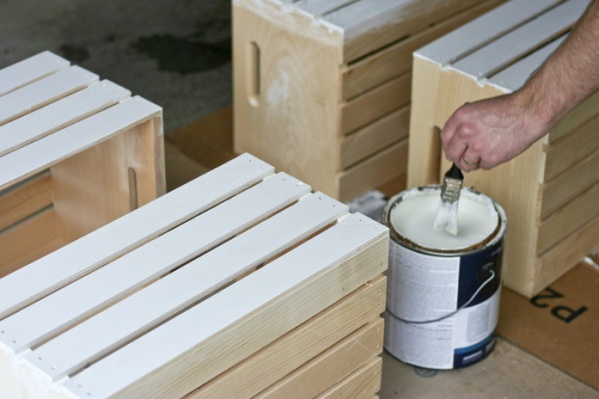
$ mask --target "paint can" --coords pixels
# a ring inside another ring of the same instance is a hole
[[[441,187],[437,184],[407,190],[391,198],[383,210],[383,223],[389,227],[391,236],[389,258],[387,297],[387,310],[385,314],[385,349],[393,356],[406,363],[428,369],[451,369],[464,367],[480,361],[492,351],[496,341],[495,331],[498,319],[503,244],[507,221],[504,210],[487,196],[469,188],[462,189],[458,209],[458,234],[453,236],[443,231],[436,231],[432,228],[439,204]]]

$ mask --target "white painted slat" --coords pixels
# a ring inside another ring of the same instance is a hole
[[[68,61],[48,51],[45,51],[4,68],[0,70],[0,96],[46,76],[70,65]]]
[[[0,157],[69,125],[90,115],[117,103],[129,97],[131,92],[109,81],[105,80],[68,96],[10,122],[0,126]]]
[[[563,0],[511,0],[501,5],[453,31],[430,43],[415,52],[415,56],[429,59],[443,66],[450,64],[490,42],[496,38],[512,30],[529,19],[543,12]]]
[[[77,66],[73,66],[63,69],[42,79],[0,97],[0,124],[8,122],[49,103],[83,88],[100,79],[97,75]]]
[[[32,143],[18,151],[9,153],[0,158],[0,190],[18,182],[43,170],[58,162],[97,144],[160,112],[160,107],[138,96],[136,96],[116,105]]]
[[[384,18],[391,16],[390,11],[403,9],[415,0],[362,0],[353,3],[334,12],[328,14],[323,17],[325,20],[344,29],[346,35],[345,39],[346,41],[352,37],[362,33],[360,28],[364,20],[369,20],[375,18],[381,20],[381,27],[385,24]]]
[[[0,279],[0,319],[22,308],[53,291],[117,258],[148,241],[260,181],[274,172],[274,168],[250,154],[242,154],[234,159],[206,173],[173,191],[166,194],[112,222],[32,263]]]
[[[280,173],[247,190],[125,255],[103,267],[7,318],[0,322],[0,340],[8,347],[17,352],[36,344],[58,331],[78,322],[95,311],[128,295],[133,291],[217,245],[223,242],[264,218],[276,212],[309,192],[310,187],[285,174]]]
[[[569,0],[550,10],[518,28],[511,31],[500,38],[453,64],[452,68],[477,78],[487,77],[514,62],[519,58],[536,49],[539,45],[560,35],[576,23],[588,5],[590,0]]]
[[[303,284],[328,269],[332,268],[359,251],[363,247],[387,232],[385,227],[359,214],[347,216],[339,223],[267,265],[174,318],[106,357],[65,382],[66,387],[82,397],[90,394],[94,397],[110,397],[144,377],[190,351],[209,338],[248,317],[294,288]]]
[[[535,52],[503,70],[490,78],[488,82],[498,87],[507,92],[512,92],[521,88],[534,71],[538,69],[544,62],[559,46],[566,39],[567,34],[548,44]]]
[[[342,7],[360,0],[300,0],[293,3],[294,6],[307,12],[318,18],[331,12],[342,8]]]
[[[29,361],[55,380],[96,360],[132,337],[141,333],[179,311],[214,292],[243,274],[336,220],[348,211],[348,207],[318,192],[305,197],[296,204],[209,252],[146,288],[70,330],[26,355]],[[208,226],[199,226],[202,230]]]

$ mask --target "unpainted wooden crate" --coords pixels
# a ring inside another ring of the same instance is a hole
[[[162,108],[138,96],[132,97],[128,90],[76,65],[50,52],[46,51],[0,70],[0,277],[72,241],[164,193],[165,183]]]
[[[284,173],[274,173],[273,167],[246,153],[219,167],[26,266],[0,280],[0,398],[43,398],[161,398],[338,397],[371,398],[380,390],[383,332],[381,314],[385,308],[388,228],[360,214],[349,214],[348,207]]]
[[[508,222],[502,274],[507,286],[526,296],[533,296],[578,263],[599,244],[599,134],[599,95],[595,95],[567,115],[548,135],[513,160],[489,171],[477,171],[466,175],[465,183],[489,195],[506,209]],[[417,51],[414,60],[414,77],[409,150],[408,185],[415,186],[439,182],[441,174],[450,167],[441,154],[439,132],[452,112],[464,103],[517,90],[563,40],[588,5],[588,0],[546,0],[540,1],[512,0]]]
[[[502,2],[502,0],[479,1],[469,0],[304,0],[294,1],[272,0],[233,0],[234,146],[236,152],[249,152],[298,177],[325,193],[346,202],[393,179],[401,190],[405,185],[408,144],[412,52],[438,37],[456,28]]]

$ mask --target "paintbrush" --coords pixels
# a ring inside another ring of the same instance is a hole
[[[463,175],[460,169],[453,163],[450,169],[446,172],[441,190],[441,201],[439,205],[435,221],[433,226],[434,230],[444,230],[453,235],[457,235],[458,231],[458,207],[460,192],[463,181]]]

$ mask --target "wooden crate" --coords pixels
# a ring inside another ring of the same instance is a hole
[[[373,397],[381,386],[382,314],[384,310],[389,229],[360,214],[349,214],[347,206],[319,192],[313,193],[307,185],[246,153],[0,280],[0,397],[89,398],[119,397],[206,398],[279,397],[290,391],[293,397]]]
[[[81,68],[50,52],[44,52],[0,70],[0,277],[72,241],[164,193],[165,189],[162,114],[161,108],[139,97],[132,97],[129,91],[107,80],[100,81],[98,75]]]
[[[465,183],[489,195],[506,209],[508,220],[503,275],[507,286],[526,296],[534,295],[583,259],[599,242],[599,171],[597,164],[599,157],[599,95],[595,95],[570,113],[548,135],[515,159],[489,171],[479,171],[467,174]],[[449,166],[441,154],[439,132],[452,112],[463,103],[514,91],[520,87],[530,75],[562,41],[589,3],[585,0],[555,1],[551,0],[537,1],[513,0],[415,52],[408,183],[411,187],[438,182],[441,175]]]
[[[234,92],[234,148],[237,153],[249,152],[311,184],[314,188],[343,201],[351,200],[366,191],[395,179],[399,181],[399,187],[405,187],[407,161],[412,52],[425,44],[474,18],[504,1],[446,0],[421,1],[417,0],[304,0],[294,1],[272,0],[233,0]]]

